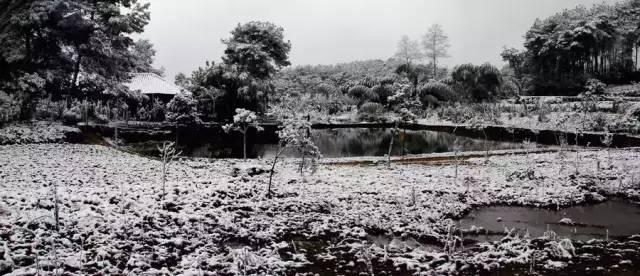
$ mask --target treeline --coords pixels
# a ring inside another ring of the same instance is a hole
[[[392,58],[385,61],[381,60],[358,61],[334,65],[300,66],[283,70],[274,79],[275,92],[270,104],[278,108],[305,113],[320,113],[330,115],[348,111],[352,108],[385,111],[396,111],[403,107],[419,112],[451,102],[474,102],[491,101],[510,95],[511,90],[505,87],[501,71],[497,68],[489,64],[476,65],[464,64],[454,67],[449,74],[446,68],[438,67],[438,73],[444,77],[433,79],[433,70],[430,65],[414,64],[409,66],[402,60]]]
[[[573,9],[563,11],[543,20],[537,20],[525,36],[524,51],[520,53],[522,64],[517,65],[525,69],[525,73],[530,74],[532,78],[531,93],[536,94],[558,94],[579,93],[587,79],[596,78],[609,83],[636,81],[640,80],[640,74],[638,70],[638,48],[640,44],[640,0],[631,0],[613,4],[599,4],[589,8],[579,6]]]

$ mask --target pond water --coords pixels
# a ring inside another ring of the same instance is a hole
[[[342,129],[321,129],[313,130],[311,134],[315,143],[319,148],[324,157],[349,157],[372,156],[383,156],[387,154],[392,133],[389,129],[347,128]],[[509,149],[518,149],[524,146],[519,143],[513,143],[490,141],[459,136],[444,132],[426,131],[407,131],[396,135],[391,155],[412,154],[418,154],[444,152],[454,152],[454,145],[461,151],[485,151],[485,144],[490,150]],[[188,156],[197,157],[242,157],[242,141],[241,137],[232,136],[214,141],[198,141],[187,143],[180,143],[181,150]],[[272,158],[277,149],[276,139],[260,137],[265,135],[263,134],[248,136],[248,153],[250,157]],[[153,151],[155,147],[146,142],[132,146],[134,151],[143,152],[147,150]],[[296,153],[292,151],[287,151],[283,154],[288,157],[297,157]]]
[[[531,237],[541,237],[548,229],[553,231],[560,237],[566,237],[577,240],[603,239],[607,237],[628,236],[640,233],[640,205],[635,204],[620,200],[610,200],[605,202],[593,205],[570,207],[558,210],[552,210],[526,207],[502,206],[485,207],[473,211],[466,217],[460,220],[461,227],[467,229],[474,225],[495,233],[473,237],[482,240],[498,240],[504,237],[505,228],[515,228],[523,231],[527,229]],[[559,224],[560,220],[567,218],[571,219],[575,225]]]
[[[376,129],[353,128],[349,129],[332,129],[312,130],[313,141],[318,146],[324,157],[348,157],[371,156],[383,156],[387,154],[392,134],[390,129]],[[492,150],[501,149],[512,149],[521,148],[521,144],[488,141],[453,135],[445,132],[425,131],[406,131],[398,134],[394,139],[394,144],[392,150],[392,155],[410,154],[417,154],[443,152],[454,152],[454,142],[460,151],[481,151],[485,149],[485,141],[487,147]],[[276,150],[276,145],[262,144],[255,147],[256,156],[272,157]],[[287,156],[296,156],[291,151]]]

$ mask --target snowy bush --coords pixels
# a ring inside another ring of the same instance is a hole
[[[82,117],[80,107],[76,105],[70,109],[66,109],[63,113],[63,115],[62,120],[64,124],[69,125],[74,125],[81,121]]]
[[[424,106],[430,106],[435,107],[439,106],[441,101],[449,101],[455,99],[455,92],[446,84],[437,81],[433,81],[425,84],[418,89],[418,96]]]
[[[176,95],[167,105],[167,112],[166,117],[167,121],[174,122],[181,124],[191,125],[194,124],[199,124],[202,122],[199,117],[200,115],[196,109],[197,103],[195,99],[189,94],[181,93]]]
[[[384,108],[381,104],[373,102],[369,102],[362,104],[358,110],[358,120],[363,121],[379,121],[384,120],[383,111],[384,113]]]
[[[599,80],[597,79],[588,79],[585,85],[585,93],[587,93],[595,95],[599,95],[604,93],[606,88],[606,85]]]
[[[377,94],[371,89],[365,86],[361,85],[356,85],[348,90],[348,95],[355,99],[358,103],[358,106],[360,106],[367,102],[374,102],[379,100],[379,95]]]

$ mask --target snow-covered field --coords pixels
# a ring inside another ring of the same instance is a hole
[[[603,200],[614,194],[638,200],[640,196],[640,151],[636,149],[622,150],[580,150],[577,157],[575,152],[557,152],[469,159],[459,166],[457,179],[454,165],[429,166],[418,164],[383,166],[343,166],[322,165],[314,175],[299,176],[297,159],[288,159],[276,167],[273,198],[265,198],[270,160],[180,160],[169,168],[166,199],[161,198],[161,162],[110,148],[90,145],[32,144],[0,146],[0,274],[29,275],[44,271],[63,270],[70,275],[97,274],[167,274],[202,275],[328,273],[404,274],[408,271],[422,271],[429,275],[476,269],[491,269],[515,263],[527,267],[536,253],[536,240],[514,238],[464,251],[457,247],[444,252],[442,247],[456,240],[448,233],[455,220],[474,207],[496,204],[513,204],[547,207],[556,207]],[[60,201],[60,225],[58,233],[54,229],[54,189]],[[399,246],[394,237],[419,241],[423,246]],[[540,259],[538,267],[567,266],[565,262]]]

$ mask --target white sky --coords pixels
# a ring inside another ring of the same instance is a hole
[[[503,64],[499,55],[504,46],[522,47],[522,37],[537,17],[543,18],[561,10],[581,4],[590,6],[603,0],[179,0],[153,0],[151,4],[151,22],[143,36],[153,42],[157,51],[156,66],[164,66],[169,80],[178,72],[189,73],[209,60],[219,61],[225,47],[219,40],[229,37],[229,33],[238,23],[255,20],[270,21],[284,28],[286,37],[292,44],[290,59],[293,65],[318,64],[329,64],[368,59],[386,59],[394,54],[398,40],[405,34],[414,39],[419,39],[432,23],[439,23],[449,36],[451,47],[449,51],[450,57],[443,62],[450,66],[462,63],[477,63],[490,62],[497,65]]]

